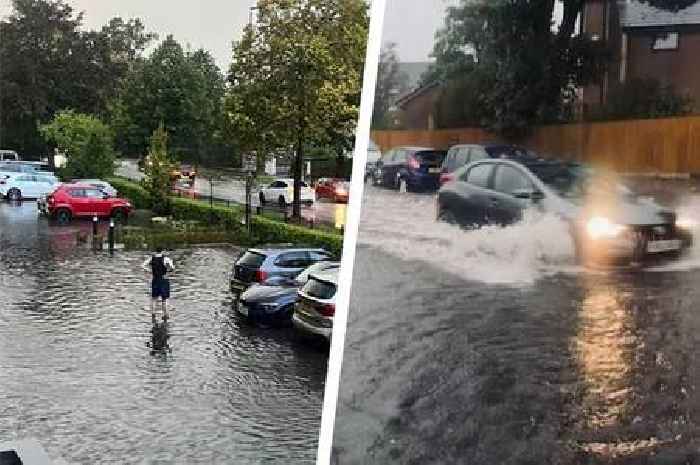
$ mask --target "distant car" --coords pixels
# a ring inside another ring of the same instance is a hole
[[[48,174],[13,173],[0,179],[0,197],[4,197],[10,200],[17,201],[25,199],[37,199],[53,191],[60,184],[57,178]]]
[[[391,188],[397,189],[403,192],[410,190],[427,189],[434,190],[439,187],[439,180],[442,169],[442,164],[446,151],[423,147],[398,147],[384,153],[377,163],[375,174],[376,183]]]
[[[332,337],[333,321],[336,309],[335,305],[339,268],[310,274],[308,281],[299,291],[299,299],[295,305],[292,321],[295,328],[304,333],[322,337],[330,342]]]
[[[350,183],[344,179],[334,178],[320,178],[315,185],[315,190],[317,198],[326,198],[338,203],[347,203],[349,195]]]
[[[50,171],[49,166],[38,162],[28,162],[22,161],[18,162],[12,161],[7,161],[3,162],[0,162],[0,178],[7,177],[12,174],[22,173],[33,174],[37,174],[50,176],[54,176],[54,173]]]
[[[11,160],[16,161],[20,160],[20,158],[17,152],[12,150],[0,150],[0,161],[6,161]]]
[[[102,191],[107,194],[111,197],[116,197],[118,194],[117,190],[110,184],[108,182],[97,179],[80,179],[78,180],[74,180],[73,183],[90,185],[98,188]]]
[[[299,274],[296,278],[280,277],[270,278],[262,283],[253,285],[241,294],[237,309],[238,313],[244,316],[253,323],[262,325],[285,326],[290,325],[294,307],[298,297],[298,291],[308,280],[310,274],[340,267],[339,262],[322,261],[311,265]]]
[[[472,162],[484,159],[498,159],[502,158],[519,160],[526,159],[533,160],[539,158],[535,153],[519,146],[514,145],[493,143],[494,144],[463,144],[452,146],[448,151],[443,162],[440,177],[440,185],[453,180],[454,174],[458,169]]]
[[[247,249],[234,264],[230,278],[230,289],[234,296],[234,300],[238,300],[241,294],[252,285],[256,283],[262,283],[274,277],[294,279],[309,266],[317,262],[332,260],[332,254],[321,248],[309,248],[292,245],[272,245]]]
[[[268,203],[276,203],[281,206],[285,206],[293,202],[294,190],[294,180],[290,178],[281,178],[274,181],[259,192],[259,199],[262,206]],[[315,200],[315,192],[306,182],[302,181],[302,185],[300,193],[300,199],[303,204],[313,204]]]
[[[181,164],[177,167],[171,171],[171,181],[174,183],[180,180],[185,179],[191,183],[195,182],[197,172],[195,168],[191,165],[187,164]]]
[[[678,255],[692,245],[693,239],[691,229],[694,222],[688,218],[681,218],[650,200],[637,198],[627,189],[608,176],[567,163],[554,161],[517,161],[501,159],[480,160],[456,171],[454,181],[446,183],[440,190],[437,197],[437,219],[470,228],[488,224],[506,226],[521,221],[526,210],[556,215],[568,223],[575,245],[577,260],[582,263],[640,263],[648,258]]]
[[[367,156],[367,160],[365,168],[365,182],[374,179],[375,170],[376,170],[377,163],[380,159],[382,154],[378,146],[370,139],[368,147]]]
[[[38,205],[40,212],[55,220],[60,224],[68,224],[73,218],[88,217],[110,217],[119,222],[126,222],[133,210],[133,206],[128,200],[107,195],[98,188],[88,184],[62,184],[53,192],[46,197],[45,201]]]

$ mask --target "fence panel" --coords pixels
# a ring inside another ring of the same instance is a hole
[[[635,173],[700,174],[700,116],[647,120],[636,120],[544,126],[535,128],[529,136],[521,140],[509,141],[524,145],[546,156],[604,165],[622,172]],[[397,131],[372,131],[372,139],[383,150],[402,145],[428,146],[443,149],[459,143],[476,143],[503,140],[497,136],[479,128]]]

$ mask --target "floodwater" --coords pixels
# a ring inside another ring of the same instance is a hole
[[[78,464],[208,464],[311,463],[315,461],[327,360],[323,351],[298,341],[291,331],[258,329],[247,326],[233,313],[227,286],[228,272],[238,250],[207,248],[171,252],[177,269],[172,275],[172,309],[170,327],[172,353],[151,354],[146,344],[150,339],[151,318],[148,309],[148,276],[139,268],[145,257],[139,252],[96,253],[76,242],[77,230],[90,231],[90,222],[64,227],[48,226],[45,220],[37,220],[35,203],[0,205],[0,440],[37,438],[51,455]]]
[[[566,228],[554,218],[530,219],[513,227],[466,232],[449,225],[435,223],[432,195],[404,194],[367,187],[363,205],[334,437],[333,462],[338,465],[399,463],[404,464],[675,464],[700,463],[700,366],[696,362],[700,355],[700,261],[697,246],[678,262],[641,271],[592,271],[577,266]],[[698,212],[698,197],[682,194],[671,199],[681,210]]]

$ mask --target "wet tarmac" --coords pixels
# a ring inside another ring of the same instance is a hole
[[[696,361],[700,353],[700,262],[696,248],[676,262],[643,270],[587,270],[576,265],[567,232],[556,219],[546,218],[504,229],[497,228],[468,232],[434,222],[434,197],[366,188],[362,214],[334,437],[333,464],[360,464],[675,464],[700,463],[700,366]],[[681,189],[664,196],[665,200],[697,214],[700,199]]]
[[[90,222],[79,222],[67,227],[54,227],[37,218],[35,203],[29,202],[20,205],[0,204],[0,440],[35,437],[51,454],[77,464],[204,464],[315,463],[327,359],[325,352],[296,339],[292,331],[259,329],[248,326],[232,311],[227,285],[228,271],[239,250],[208,248],[175,251],[171,253],[178,270],[170,277],[173,291],[169,331],[172,353],[149,354],[151,319],[147,306],[148,278],[139,266],[146,256],[139,252],[95,253],[77,240],[79,230],[90,231]]]

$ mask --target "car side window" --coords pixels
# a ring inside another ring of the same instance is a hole
[[[494,179],[494,190],[507,194],[511,194],[516,191],[525,189],[530,190],[532,186],[531,182],[527,179],[521,171],[511,166],[505,165],[500,165],[496,171]]]
[[[469,157],[470,148],[468,147],[462,147],[456,155],[455,165],[455,169],[461,166],[468,164],[470,160]]]
[[[281,181],[276,181],[272,183],[270,187],[273,188],[286,188],[287,186],[285,182]]]
[[[69,192],[70,196],[76,198],[82,198],[86,197],[85,193],[83,189],[70,189]]]
[[[490,158],[488,154],[483,148],[479,147],[472,147],[470,151],[470,160],[471,162],[480,160]]]
[[[320,252],[312,251],[309,254],[312,262],[314,263],[320,261],[325,261],[330,259],[331,258],[328,254]]]
[[[289,252],[279,256],[275,262],[275,265],[284,268],[300,268],[305,267],[310,263],[309,257],[306,252]]]
[[[484,188],[488,187],[489,178],[492,172],[492,164],[484,163],[473,167],[467,172],[466,179],[467,182],[476,186]]]
[[[96,189],[86,189],[85,192],[85,196],[89,198],[96,198],[100,199],[104,196],[103,195],[101,191]]]

